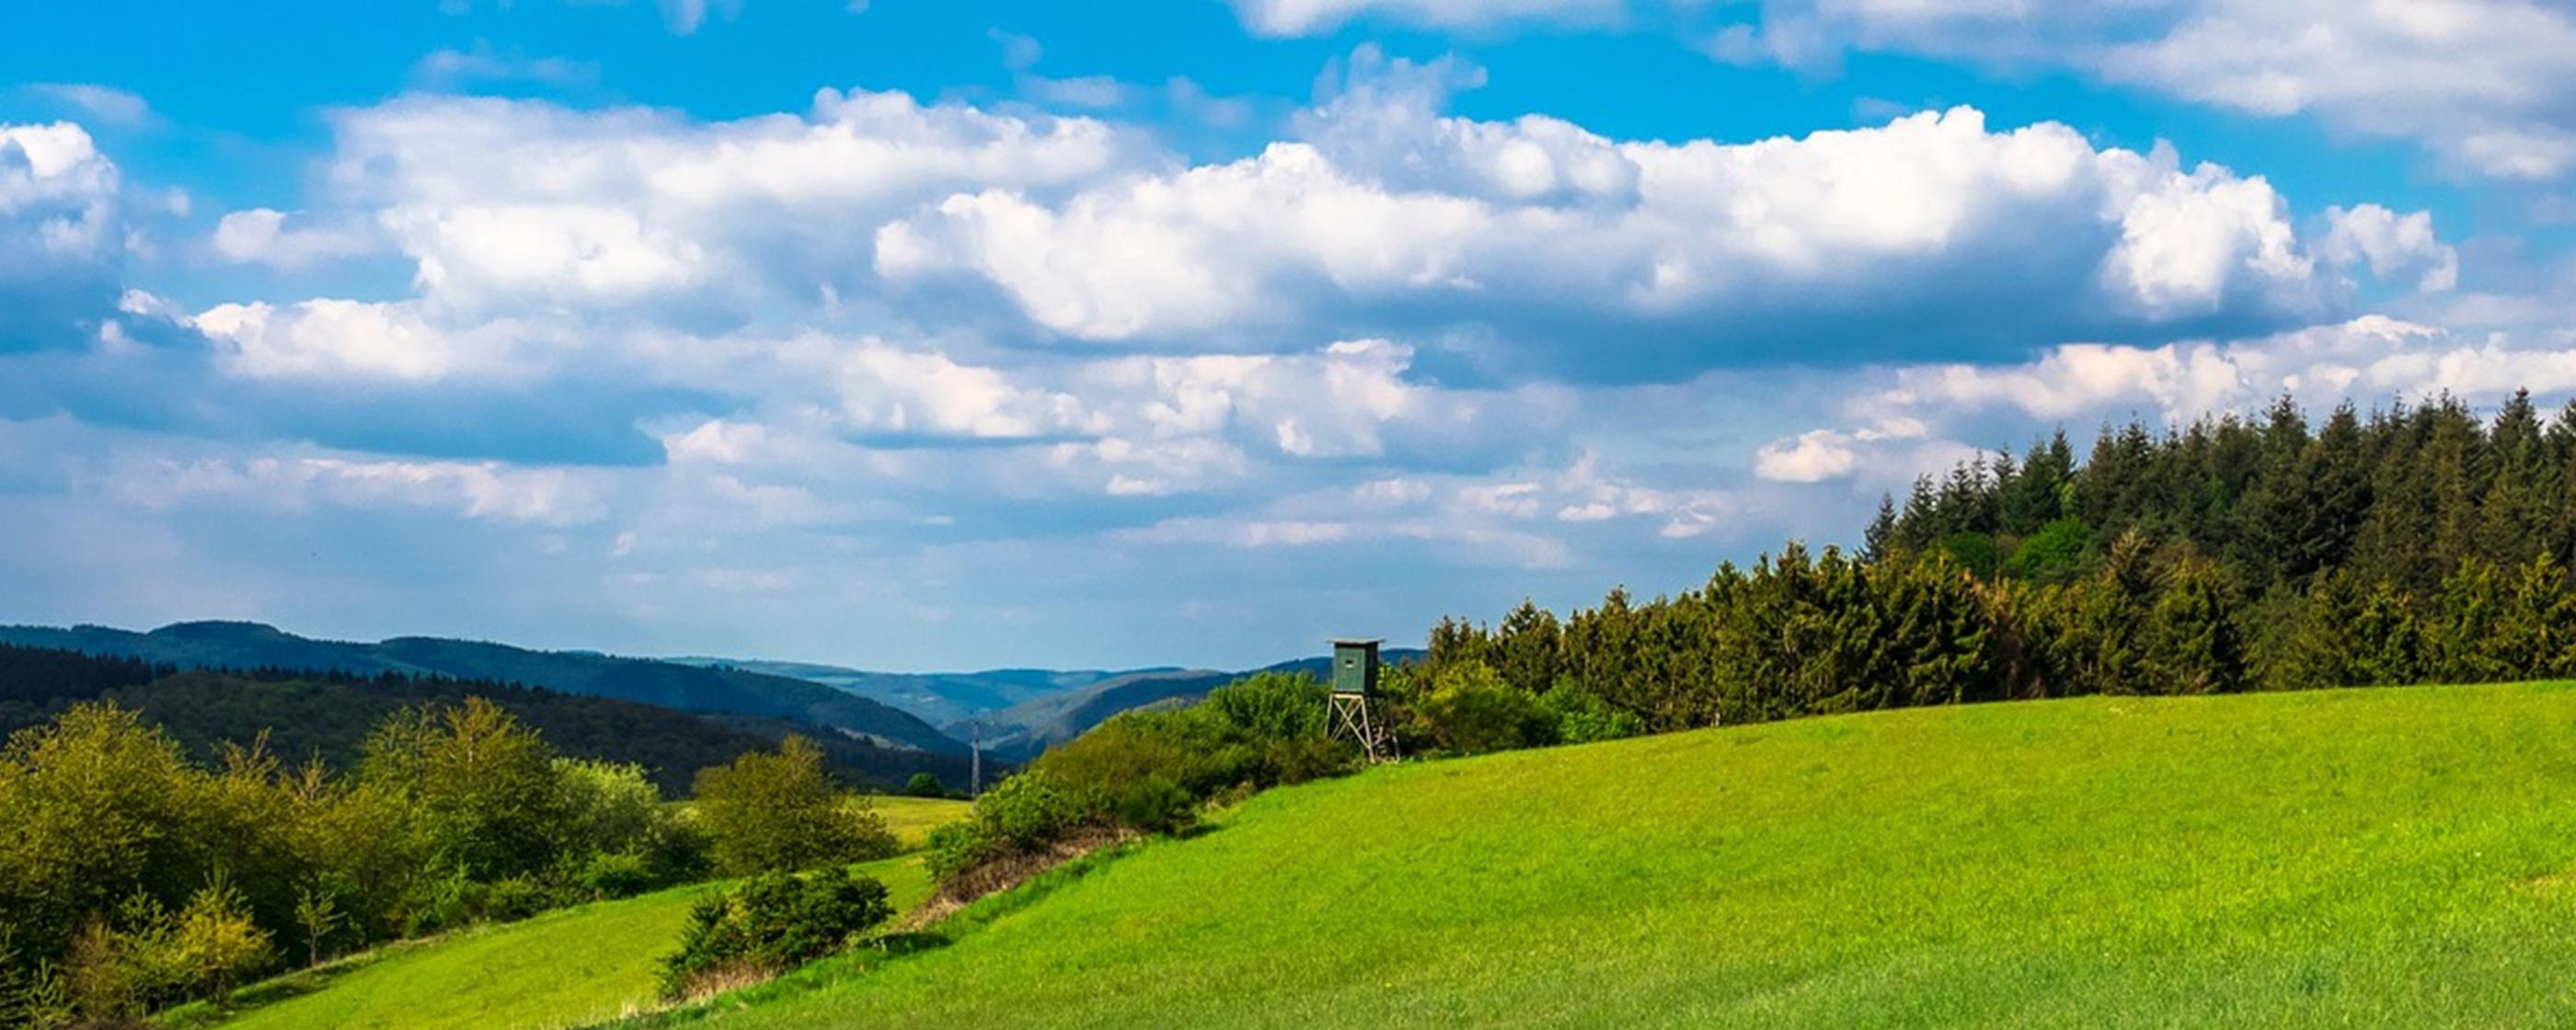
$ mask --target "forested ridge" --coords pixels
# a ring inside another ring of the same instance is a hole
[[[667,794],[685,795],[695,771],[777,745],[787,734],[801,733],[817,739],[836,774],[855,783],[891,788],[917,772],[930,771],[946,782],[964,782],[967,762],[960,757],[878,746],[821,728],[775,719],[678,711],[645,703],[566,693],[502,682],[434,676],[271,668],[185,671],[136,659],[0,644],[0,739],[21,728],[40,725],[81,702],[108,700],[140,712],[144,720],[164,728],[199,763],[219,762],[226,744],[244,744],[264,735],[270,751],[292,762],[317,757],[336,769],[354,766],[368,732],[397,710],[482,697],[500,705],[570,757],[636,764]]]
[[[1793,543],[1745,568],[1726,563],[1702,587],[1642,602],[1620,590],[1564,619],[1526,603],[1493,625],[1448,618],[1432,631],[1423,682],[1454,668],[1483,667],[1519,696],[1551,698],[1556,711],[1592,710],[1645,731],[1895,706],[2085,694],[2158,694],[2576,676],[2576,596],[2566,571],[2576,555],[2576,404],[2546,419],[2521,392],[2488,419],[2451,397],[2363,412],[2347,402],[2316,423],[2286,398],[2255,417],[2220,415],[2157,431],[2140,422],[2102,429],[2081,458],[2062,430],[2022,453],[1983,454],[1882,503],[1857,553]]]

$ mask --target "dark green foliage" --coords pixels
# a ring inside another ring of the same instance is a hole
[[[2075,577],[2092,541],[2092,530],[2079,520],[2070,518],[2052,519],[2021,540],[2003,569],[2013,578],[2047,584],[2061,584]]]
[[[540,870],[551,862],[556,829],[567,822],[566,797],[555,788],[554,753],[543,740],[498,706],[478,697],[461,707],[439,710],[411,709],[396,713],[367,739],[358,776],[373,788],[389,791],[413,816],[413,828],[432,867],[459,870],[468,881],[491,882]]]
[[[946,797],[947,791],[937,776],[928,771],[914,773],[906,783],[903,792],[906,796],[932,798]]]
[[[718,870],[730,875],[799,870],[862,861],[894,854],[899,844],[862,795],[852,794],[831,781],[825,773],[820,749],[804,737],[790,737],[776,754],[744,754],[728,766],[704,769],[697,779],[698,815],[713,839],[713,859]]]
[[[703,986],[775,975],[842,950],[893,915],[886,887],[875,879],[840,869],[807,874],[763,873],[732,890],[710,896],[695,905],[679,950],[665,960],[664,993],[672,997],[685,997]]]
[[[221,994],[242,978],[395,937],[483,919],[515,919],[568,901],[631,893],[705,874],[704,840],[672,814],[640,767],[564,758],[502,707],[471,697],[463,706],[400,711],[372,733],[355,776],[335,776],[318,760],[288,769],[261,740],[220,747],[212,765],[194,763],[167,731],[114,704],[78,703],[47,723],[21,730],[0,751],[0,938],[0,1005],[19,1022],[116,1021],[173,1001]]]
[[[1451,754],[1474,754],[1555,743],[1560,714],[1543,704],[1538,695],[1509,682],[1480,660],[1446,664],[1423,689],[1409,691],[1404,709],[1408,736]]]

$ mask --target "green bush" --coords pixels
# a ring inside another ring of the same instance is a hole
[[[1485,663],[1471,660],[1452,664],[1436,673],[1428,692],[1411,706],[1408,717],[1418,725],[1418,733],[1453,754],[1473,754],[1553,743],[1559,719],[1537,697],[1510,685]]]
[[[494,881],[482,891],[481,905],[473,914],[477,919],[495,922],[511,922],[527,918],[554,905],[557,899],[547,887],[532,877],[516,876]]]
[[[935,882],[948,882],[981,864],[990,856],[991,848],[977,824],[971,820],[943,824],[933,828],[926,836],[923,858],[925,868]]]
[[[902,792],[907,796],[929,798],[941,798],[947,796],[947,790],[935,774],[925,771],[912,774]]]
[[[999,857],[1040,849],[1087,823],[1106,820],[1112,813],[1092,811],[1045,768],[1036,768],[1011,776],[977,799],[971,818],[935,828],[928,837],[925,864],[935,880],[945,883]],[[1168,792],[1139,793],[1139,805],[1171,801]],[[1181,795],[1181,805],[1188,805],[1187,795]]]
[[[882,858],[896,853],[900,845],[879,814],[828,779],[820,749],[805,737],[789,736],[776,754],[753,753],[742,755],[729,765],[702,770],[697,776],[698,817],[710,838],[715,867],[730,875],[807,869]]]
[[[841,950],[893,914],[883,883],[842,869],[806,875],[767,873],[754,877],[735,890],[711,896],[695,905],[678,951],[666,958],[662,990],[670,997],[685,997],[706,983],[735,977],[774,975]]]
[[[1259,673],[1216,689],[1200,704],[1177,710],[1123,713],[1041,756],[1033,767],[1075,812],[1054,821],[1114,823],[1149,832],[1171,832],[1191,826],[1203,802],[1221,793],[1302,781],[1348,770],[1358,755],[1354,745],[1327,736],[1327,689],[1308,674]],[[1018,846],[1003,840],[991,849],[1006,852]],[[1025,801],[1006,797],[1004,811]]]
[[[1197,801],[1191,794],[1169,778],[1157,775],[1134,783],[1117,800],[1113,813],[1122,824],[1147,832],[1169,833],[1188,828],[1195,822]]]
[[[1550,690],[1539,698],[1541,705],[1555,716],[1556,722],[1555,736],[1560,743],[1575,744],[1618,739],[1639,735],[1647,730],[1643,721],[1630,713],[1617,709],[1598,697],[1561,678]]]
[[[92,917],[74,937],[64,979],[71,1010],[86,1023],[116,1023],[173,1002],[224,996],[243,979],[269,967],[276,957],[269,934],[253,923],[240,891],[221,879],[195,892],[181,909],[171,912],[148,894],[135,893],[119,906],[114,918]],[[22,998],[17,1007],[30,1008],[30,1000]]]
[[[577,885],[589,898],[605,900],[635,896],[657,884],[645,857],[638,852],[595,853],[577,876]]]

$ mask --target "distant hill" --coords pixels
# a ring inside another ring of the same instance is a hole
[[[754,717],[826,729],[848,740],[963,757],[968,747],[916,716],[847,691],[798,679],[746,670],[579,652],[542,652],[500,644],[408,636],[372,644],[308,639],[255,622],[182,622],[144,633],[94,626],[58,627],[0,626],[0,642],[143,660],[193,669],[232,670],[272,669],[452,677],[522,684],[561,693],[620,699],[688,711]]]
[[[140,711],[148,721],[163,726],[199,761],[213,761],[224,742],[248,743],[266,732],[270,751],[292,765],[314,756],[343,772],[355,766],[363,739],[389,714],[404,707],[458,703],[478,695],[502,705],[566,755],[639,764],[668,795],[686,795],[695,772],[751,751],[771,749],[791,731],[821,740],[829,760],[849,779],[888,788],[923,770],[962,786],[967,762],[955,756],[877,746],[781,720],[686,712],[634,702],[472,680],[339,673],[243,674],[175,670],[130,659],[0,644],[0,736],[44,722],[80,701],[106,700]]]
[[[1037,698],[979,717],[986,749],[1007,759],[1024,762],[1057,743],[1068,741],[1120,712],[1189,703],[1236,679],[1259,672],[1306,673],[1320,678],[1329,674],[1330,657],[1319,656],[1282,662],[1256,670],[1234,672],[1198,669],[1152,669],[1112,676],[1083,687]],[[1424,653],[1417,649],[1387,649],[1381,656],[1390,665],[1419,659]],[[948,724],[950,735],[963,740],[974,731],[966,721]]]
[[[1141,673],[1181,671],[1173,668],[1117,670],[998,669],[970,672],[890,673],[803,662],[747,660],[693,656],[664,659],[671,662],[708,667],[725,667],[825,684],[910,713],[936,725],[948,725],[1044,697],[1080,689],[1111,679]]]

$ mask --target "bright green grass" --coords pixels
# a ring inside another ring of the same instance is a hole
[[[238,1015],[218,1023],[229,1030],[325,1030],[329,1028],[538,1028],[588,1024],[652,1006],[657,991],[661,957],[675,949],[693,902],[711,888],[700,885],[550,912],[521,922],[475,929],[426,941],[393,945],[369,957],[278,978],[240,991],[233,1004]],[[906,856],[855,867],[886,882],[898,911],[917,905],[930,889],[917,857]],[[221,1014],[197,1007],[175,1013],[164,1022],[185,1026],[206,1026]]]
[[[2532,1026],[2576,1024],[2576,690],[2561,684],[2304,693],[2204,699],[2079,699],[1828,718],[1393,768],[1259,796],[1203,837],[1148,845],[960,935],[955,944],[877,963],[832,966],[818,986],[708,1013],[711,1027],[1801,1026]]]
[[[963,818],[972,810],[972,803],[960,800],[883,795],[867,797],[867,802],[885,819],[889,827],[908,849],[920,847],[930,830],[938,825]]]

